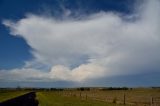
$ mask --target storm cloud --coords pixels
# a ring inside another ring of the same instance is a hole
[[[160,46],[160,6],[160,2],[157,0],[146,0],[143,4],[139,5],[134,5],[137,6],[134,13],[127,15],[123,15],[120,13],[116,13],[111,11],[107,12],[101,12],[93,14],[87,15],[81,18],[74,18],[68,17],[68,14],[63,16],[68,18],[58,19],[53,16],[46,16],[42,15],[30,14],[26,15],[26,17],[19,20],[15,22],[10,20],[4,20],[3,24],[10,29],[10,35],[18,37],[22,37],[32,49],[31,52],[34,58],[32,61],[27,61],[25,66],[22,68],[7,71],[0,70],[1,79],[7,80],[7,76],[13,76],[13,80],[25,80],[29,79],[53,81],[54,80],[59,80],[81,82],[85,81],[89,79],[93,79],[105,77],[109,77],[119,75],[127,75],[139,73],[151,72],[160,70]],[[36,70],[36,66],[40,64],[44,67],[49,67],[49,70],[37,69]]]

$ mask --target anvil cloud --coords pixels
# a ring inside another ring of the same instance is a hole
[[[4,20],[3,24],[10,29],[10,34],[17,37],[22,37],[32,49],[31,52],[34,57],[33,61],[27,61],[25,66],[21,70],[21,68],[14,69],[9,71],[0,71],[1,79],[5,80],[7,76],[13,76],[12,80],[26,80],[30,79],[35,80],[47,80],[51,81],[56,80],[73,81],[80,82],[85,81],[88,79],[94,79],[104,77],[120,75],[125,75],[139,73],[143,73],[151,71],[160,71],[160,46],[160,2],[157,0],[149,0],[142,4],[144,5],[139,5],[133,14],[124,15],[110,11],[111,12],[101,12],[89,15],[84,17],[80,19],[74,18],[65,18],[62,20],[58,20],[57,18],[40,15],[30,14],[26,16],[26,17],[15,22],[8,20]],[[49,67],[49,70],[36,69],[36,64],[43,64],[43,67]]]

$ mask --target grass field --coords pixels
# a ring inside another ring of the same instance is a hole
[[[39,106],[122,106],[124,105],[119,105],[111,103],[104,102],[100,101],[90,100],[92,99],[86,99],[88,100],[78,98],[74,96],[69,96],[69,97],[61,95],[61,93],[57,92],[50,91],[48,92],[38,92],[37,94],[37,98],[39,101]]]
[[[125,90],[116,90],[96,91],[92,90],[94,91],[82,91],[84,92],[78,91],[63,91],[63,93],[61,92],[62,95],[67,96],[73,96],[81,98],[85,98],[87,94],[87,98],[91,99],[92,100],[102,101],[110,103],[116,102],[118,104],[123,104],[124,102],[124,94],[125,96],[125,103],[129,105],[144,106],[150,106],[151,98],[158,98],[156,97],[160,98],[160,89],[141,89],[143,88],[139,89]],[[154,101],[157,102],[158,106],[160,106],[160,99],[156,100],[158,101]]]
[[[0,102],[4,102],[3,101],[11,99],[24,94],[28,92],[29,91],[25,91],[11,90],[1,90],[0,93]]]

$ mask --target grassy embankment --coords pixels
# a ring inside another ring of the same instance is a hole
[[[16,97],[22,95],[26,93],[28,93],[28,91],[23,91],[19,90],[21,91],[15,90],[0,90],[0,102],[2,102]]]

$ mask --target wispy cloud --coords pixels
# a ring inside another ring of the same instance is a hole
[[[8,71],[0,71],[1,79],[7,79],[7,76],[11,76],[15,79],[24,79],[30,78],[44,80],[55,80],[78,81],[80,82],[85,80],[118,75],[122,75],[140,73],[151,71],[155,71],[160,70],[159,64],[160,62],[160,46],[160,18],[159,20],[160,12],[160,4],[158,0],[149,0],[143,4],[142,8],[139,8],[136,13],[128,16],[123,16],[119,13],[107,12],[102,12],[94,14],[87,16],[82,19],[66,18],[63,20],[58,20],[53,17],[40,16],[31,14],[20,20],[16,22],[14,22],[7,20],[3,21],[4,25],[10,28],[11,35],[15,36],[19,36],[25,39],[28,44],[32,49],[32,53],[35,58],[30,62],[26,62],[30,65],[21,69],[15,69]],[[32,64],[37,64],[35,63],[40,63],[47,67],[50,67],[51,71],[42,71],[36,70]],[[130,21],[123,18],[126,17],[131,17]],[[131,20],[136,17],[131,16],[138,16],[135,20]],[[65,14],[70,14],[71,10],[70,12]]]

